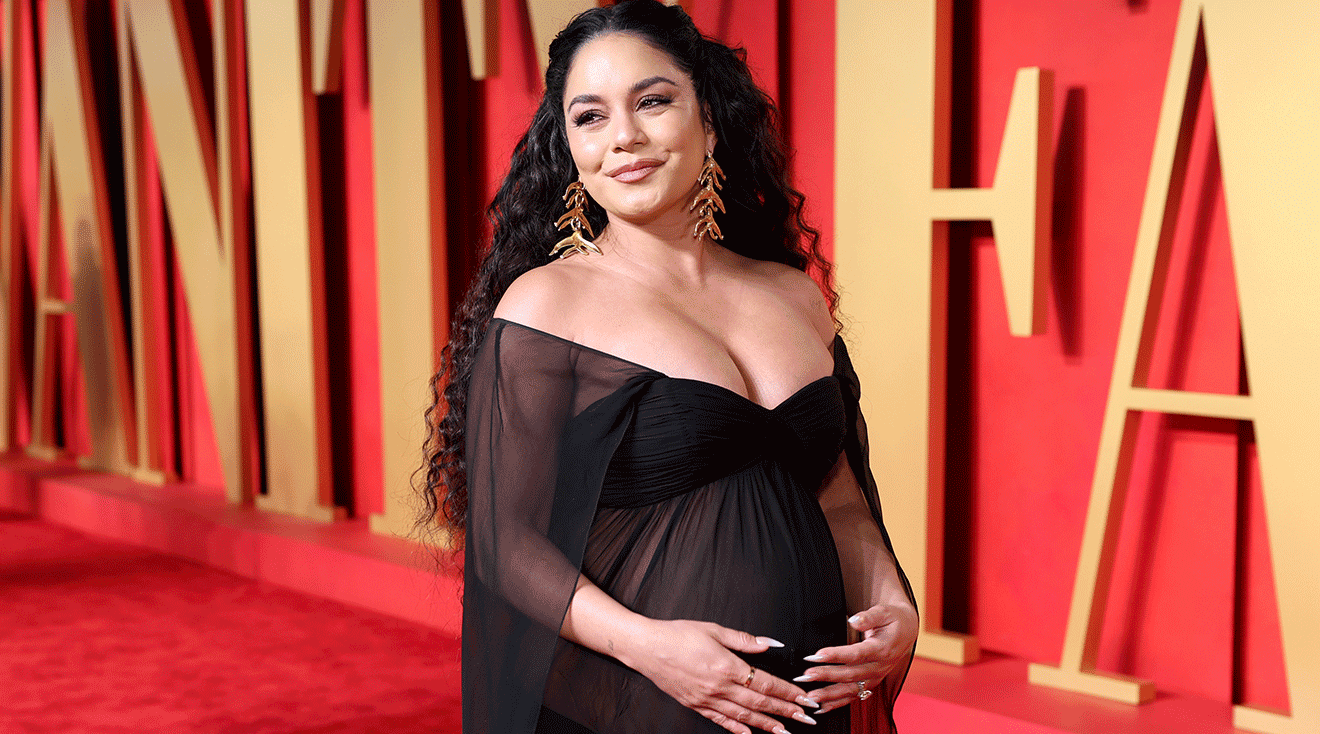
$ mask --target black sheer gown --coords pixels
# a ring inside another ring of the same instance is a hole
[[[539,732],[618,734],[716,734],[726,731],[674,700],[644,677],[615,660],[560,638],[558,633],[580,572],[621,603],[650,618],[704,620],[782,641],[786,647],[744,657],[750,664],[790,681],[808,667],[802,656],[848,641],[843,582],[833,539],[816,495],[843,450],[883,534],[876,488],[868,466],[865,426],[858,408],[859,386],[841,339],[835,338],[835,373],[808,384],[771,410],[715,384],[677,378],[514,322],[494,319],[479,350],[468,397],[466,454],[469,502],[463,633],[463,729],[466,734],[528,734]],[[892,732],[892,704],[906,674],[905,663],[874,690]],[[850,706],[823,715],[815,728],[786,720],[786,726],[832,734],[849,731]]]

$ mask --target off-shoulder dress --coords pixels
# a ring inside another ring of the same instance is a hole
[[[560,638],[558,632],[581,573],[622,604],[651,618],[703,620],[783,641],[786,647],[743,658],[758,668],[790,680],[808,667],[802,656],[847,641],[844,589],[838,555],[816,493],[843,451],[893,559],[867,457],[866,427],[859,408],[860,387],[841,337],[833,342],[834,373],[810,383],[771,409],[720,386],[676,377],[514,322],[493,319],[475,360],[467,405],[466,465],[469,500],[466,547],[463,634],[463,729],[466,734],[524,734],[556,732],[611,734],[717,734],[726,731],[671,698],[644,677],[615,660]],[[883,706],[880,720],[892,730],[892,705],[907,671],[907,664],[897,666],[868,703]],[[833,734],[850,731],[848,707],[823,715],[812,731]]]

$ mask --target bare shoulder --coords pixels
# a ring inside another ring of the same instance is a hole
[[[556,261],[532,269],[517,278],[504,293],[494,311],[494,317],[517,323],[569,339],[573,338],[572,325],[566,322],[563,315],[575,313],[575,304],[590,288],[596,274],[587,268],[577,267],[570,260]]]
[[[751,271],[780,298],[793,305],[820,335],[825,344],[833,343],[836,325],[820,285],[807,273],[785,264],[769,261],[751,261]]]

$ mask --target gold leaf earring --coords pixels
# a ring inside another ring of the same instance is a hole
[[[689,209],[697,212],[698,218],[693,235],[698,240],[708,233],[712,241],[722,240],[722,234],[718,225],[714,219],[715,211],[724,212],[725,208],[717,190],[722,188],[721,180],[726,176],[711,154],[707,153],[702,171],[697,178],[701,188]]]
[[[563,198],[569,211],[558,219],[556,226],[560,231],[569,228],[573,230],[570,235],[559,241],[550,251],[550,256],[561,259],[575,253],[589,253],[602,254],[600,249],[593,243],[582,236],[581,231],[585,228],[590,236],[595,236],[584,212],[587,202],[585,189],[579,179],[568,186]]]

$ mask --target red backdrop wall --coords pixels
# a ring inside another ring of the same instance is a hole
[[[1037,661],[1058,661],[1131,260],[1178,8],[1176,3],[1108,0],[960,0],[954,3],[953,183],[962,186],[990,186],[1015,68],[1036,65],[1055,71],[1054,221],[1049,324],[1043,336],[1010,338],[990,232],[986,225],[955,224],[951,233],[946,615],[949,628],[978,634],[983,648]],[[1252,434],[1236,422],[1148,415],[1143,418],[1101,649],[1101,669],[1154,678],[1160,687],[1221,700],[1286,708],[1287,700]],[[320,99],[325,207],[343,226],[327,233],[327,276],[336,410],[335,484],[357,517],[382,510],[373,193],[373,169],[363,0],[348,0],[344,18],[343,90]],[[488,233],[482,213],[540,96],[529,18],[521,0],[499,0],[497,73],[482,82],[469,79],[460,3],[442,2],[436,29],[441,47],[447,228],[441,250],[451,266],[451,292],[457,297]],[[1151,386],[1236,393],[1246,388],[1213,117],[1213,89],[1202,91],[1186,189],[1159,324]],[[745,47],[756,76],[781,106],[795,156],[793,174],[829,251],[833,236],[833,161],[855,146],[883,146],[887,141],[834,139],[834,3],[820,0],[694,0],[693,17],[705,32]],[[178,350],[170,369],[179,383],[171,409],[180,416],[175,464],[188,492],[221,484],[221,474],[186,318],[171,317]],[[35,47],[17,44],[18,130],[15,147],[20,277],[28,294],[35,276],[38,203]],[[44,2],[21,2],[19,39],[38,38]],[[18,430],[24,437],[31,341],[26,355],[10,355],[20,369]],[[153,237],[165,243],[169,226],[158,191],[151,191]],[[81,447],[76,398],[67,406],[70,447]],[[67,327],[62,370],[76,366],[72,329]],[[425,303],[403,318],[425,320]],[[183,302],[176,288],[171,301],[177,315]]]
[[[947,580],[953,616],[987,648],[1052,663],[1059,657],[1121,315],[1177,14],[1178,3],[1056,2],[956,3],[961,117],[954,115],[965,185],[990,186],[1015,67],[1036,65],[1055,70],[1056,109],[1054,219],[1049,325],[1044,335],[1027,339],[1009,337],[991,236],[983,227],[963,226],[951,269],[949,492],[950,555],[961,567]],[[1286,708],[1282,661],[1252,437],[1238,422],[1145,414],[1142,419],[1099,659],[1100,668],[1155,679],[1162,687],[1212,698]],[[1185,189],[1156,335],[1150,386],[1237,394],[1243,386],[1237,306],[1213,120],[1213,94],[1208,83],[1201,96]]]

